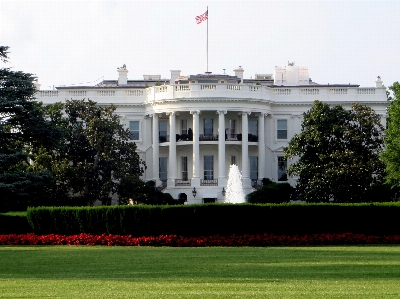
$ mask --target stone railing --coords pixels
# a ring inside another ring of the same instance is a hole
[[[175,179],[175,186],[191,186],[191,180]]]
[[[386,102],[386,92],[385,88],[361,88],[354,86],[307,86],[291,87],[277,86],[271,87],[259,85],[243,84],[206,84],[193,83],[189,84],[167,85],[149,87],[145,89],[141,88],[89,88],[85,90],[74,87],[70,89],[64,88],[57,90],[41,90],[36,93],[36,98],[45,103],[50,103],[64,100],[65,99],[81,99],[85,98],[102,104],[109,103],[139,105],[162,103],[166,101],[178,101],[182,100],[189,101],[193,99],[197,101],[202,98],[207,99],[223,98],[228,99],[255,99],[263,101],[290,102],[299,102],[319,100],[324,101],[339,101],[343,102],[364,101],[379,101]]]
[[[200,181],[200,185],[203,186],[218,186],[218,179],[209,180],[205,180],[201,179]]]

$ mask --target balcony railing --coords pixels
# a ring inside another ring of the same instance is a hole
[[[215,180],[201,180],[200,183],[201,186],[218,186],[218,179],[213,179]]]
[[[175,186],[191,186],[191,180],[175,179]]]
[[[205,134],[200,134],[199,139],[199,141],[218,141],[218,135],[211,134],[203,135]]]
[[[199,141],[218,141],[219,139],[219,135],[215,134],[205,135],[200,133],[199,137]],[[191,134],[176,134],[176,142],[185,141],[193,141],[193,135]],[[238,133],[240,134],[225,134],[225,140],[228,141],[242,141],[242,134]],[[169,142],[170,141],[170,137],[169,135],[165,135],[163,136],[159,136],[159,143]],[[258,135],[248,134],[248,141],[251,142],[258,142]]]
[[[242,141],[243,136],[242,135],[241,133],[237,134],[226,134],[225,139],[227,141]],[[248,141],[251,142],[258,142],[258,135],[248,134]]]

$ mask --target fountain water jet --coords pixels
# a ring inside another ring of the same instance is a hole
[[[225,202],[228,203],[244,203],[245,201],[245,196],[243,190],[242,181],[242,177],[240,173],[239,168],[237,165],[231,165],[230,168],[227,185],[225,199],[226,197]]]

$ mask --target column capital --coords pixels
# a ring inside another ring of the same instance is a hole
[[[238,115],[245,115],[243,114],[251,115],[251,112],[249,111],[241,111],[243,112],[239,112]]]
[[[146,115],[149,117],[158,117],[158,113],[150,113]]]
[[[216,114],[227,114],[227,111],[225,110],[218,110],[217,109]]]
[[[199,110],[194,110],[189,112],[191,113],[190,114],[194,115],[195,114],[200,115],[201,111]]]
[[[177,111],[172,111],[164,113],[168,116],[179,115],[179,112]]]

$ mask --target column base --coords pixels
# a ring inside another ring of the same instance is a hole
[[[191,181],[191,186],[194,187],[200,187],[200,178],[192,178]]]
[[[167,188],[174,187],[175,187],[175,179],[168,179],[167,182]]]
[[[243,189],[244,188],[250,188],[252,187],[251,183],[251,179],[249,178],[242,178]]]
[[[226,189],[227,185],[227,178],[225,177],[221,177],[223,178],[218,178],[218,186],[221,187],[225,187]]]

